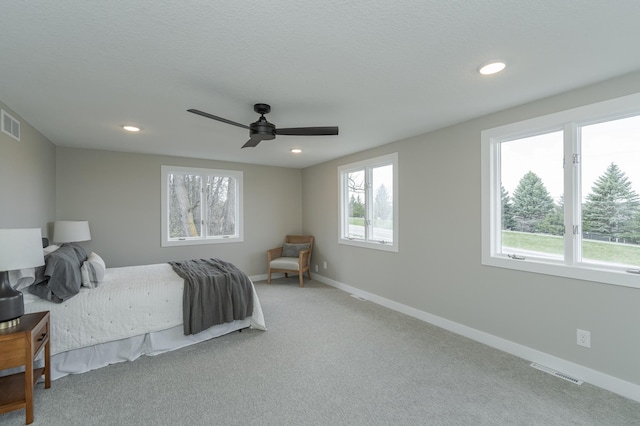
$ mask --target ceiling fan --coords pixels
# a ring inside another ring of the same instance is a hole
[[[252,123],[248,126],[195,109],[189,109],[186,111],[225,123],[251,130],[250,131],[250,139],[241,148],[253,147],[257,146],[261,141],[274,139],[278,135],[307,136],[315,136],[338,135],[338,126],[316,127],[278,128],[273,124],[267,121],[264,115],[270,112],[271,108],[269,104],[258,103],[254,105],[254,111],[261,115],[257,122]]]

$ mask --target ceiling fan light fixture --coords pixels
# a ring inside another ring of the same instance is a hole
[[[123,129],[129,132],[139,132],[141,129],[138,127],[130,125],[126,125],[122,126]]]
[[[494,60],[487,63],[483,64],[478,67],[478,72],[483,75],[491,75],[500,72],[505,69],[506,65],[503,61],[498,60]]]
[[[302,149],[298,148],[293,148],[289,151],[295,154],[297,154],[302,153]]]

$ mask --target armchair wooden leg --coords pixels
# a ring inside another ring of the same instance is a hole
[[[270,284],[271,282],[271,272],[269,268],[268,273],[268,278],[267,283]]]
[[[304,274],[305,273],[301,272],[300,271],[299,276],[300,287],[304,287]]]

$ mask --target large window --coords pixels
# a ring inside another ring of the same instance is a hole
[[[242,172],[236,171],[191,168],[168,166],[162,166],[162,246],[204,244],[242,241]]]
[[[483,264],[636,287],[640,287],[640,106],[640,94],[626,97],[488,130],[482,132],[483,168]]]
[[[398,228],[397,153],[338,167],[340,191],[340,226],[339,243],[392,251],[398,251]]]

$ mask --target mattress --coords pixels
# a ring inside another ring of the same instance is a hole
[[[170,264],[159,264],[113,268],[107,268],[103,282],[95,289],[82,288],[78,294],[63,303],[57,304],[41,299],[26,298],[25,312],[49,311],[51,324],[51,351],[52,355],[170,329],[182,325],[183,321],[182,305],[184,281],[173,270]],[[249,323],[249,327],[266,330],[262,309],[254,287],[254,311]]]

